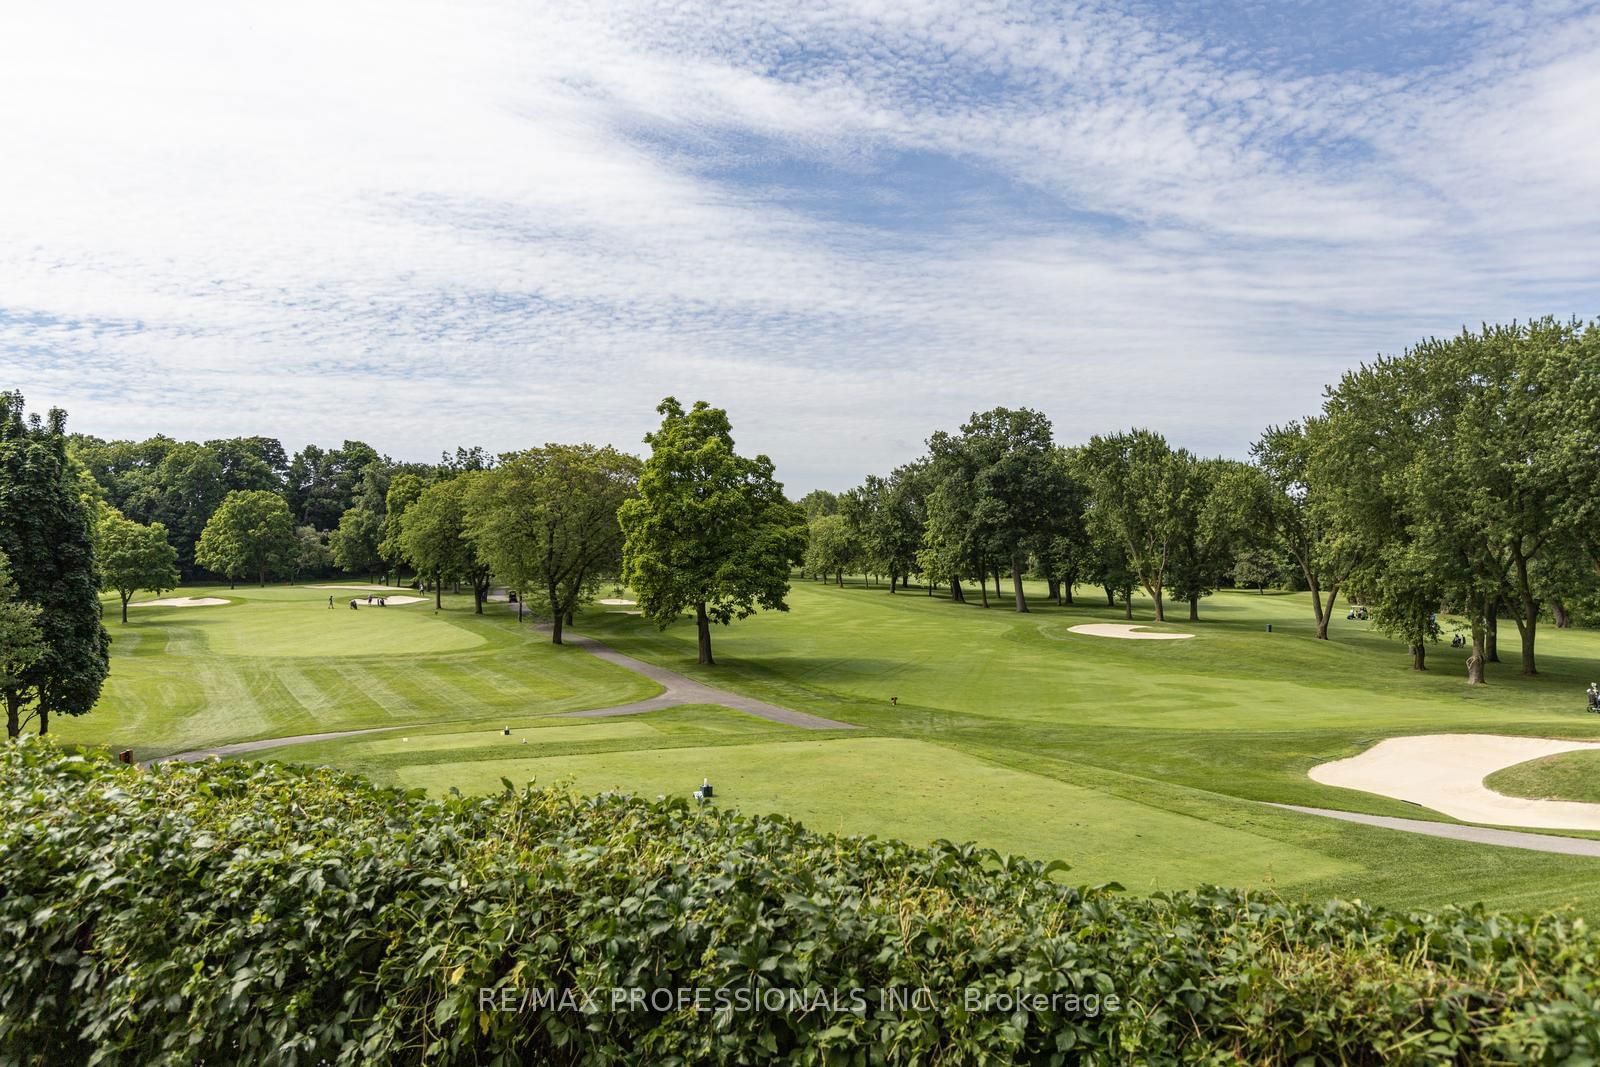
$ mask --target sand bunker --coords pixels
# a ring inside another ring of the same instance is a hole
[[[396,595],[391,594],[383,597],[386,606],[397,606],[425,602],[428,598],[414,596]],[[360,606],[368,606],[365,598],[359,597],[355,599]],[[370,606],[375,607],[379,606],[375,598]]]
[[[1600,830],[1600,804],[1517,798],[1494,792],[1482,783],[1486,776],[1507,767],[1562,752],[1600,748],[1600,742],[1481,734],[1439,734],[1385,739],[1357,756],[1316,766],[1307,773],[1319,783],[1364,791],[1414,803],[1466,822],[1545,829]]]
[[[614,614],[621,614],[635,616],[643,615],[641,610],[611,609],[605,613]]]
[[[614,606],[631,606],[636,604],[636,601],[628,599],[608,598],[602,598],[597,602],[603,605]]]
[[[130,602],[129,607],[153,606],[176,607],[196,607],[225,605],[229,603],[227,599],[208,597],[189,597],[185,596],[152,600],[140,602]]]
[[[1099,623],[1100,624],[1083,624],[1070,627],[1069,632],[1094,636],[1122,639],[1143,640],[1178,640],[1191,638],[1196,635],[1183,633],[1143,632],[1144,627],[1139,625]]]
[[[409,587],[399,587],[392,585],[364,584],[323,584],[310,586],[310,588],[323,589],[348,589],[379,592],[395,590],[399,588],[411,588]]]

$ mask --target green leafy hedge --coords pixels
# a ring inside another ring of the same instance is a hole
[[[1593,1063],[1600,1046],[1600,943],[1578,919],[1504,917],[1472,909],[1408,917],[1341,901],[1315,907],[1215,888],[1149,899],[1058,884],[1043,866],[976,849],[817,835],[784,818],[745,818],[685,804],[535,790],[433,801],[334,772],[228,762],[138,770],[26,740],[0,750],[0,1061],[36,1064],[289,1063],[623,1064],[894,1063]],[[754,1011],[734,1001],[651,1006],[661,990],[756,991]],[[983,996],[1020,991],[1056,999],[1019,1007]],[[649,991],[645,1003],[612,1003],[610,989]],[[761,990],[792,998],[778,1011],[760,1005]],[[926,990],[903,1001],[880,1002],[882,990]]]

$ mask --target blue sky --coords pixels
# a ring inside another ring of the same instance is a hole
[[[1049,412],[1064,443],[1137,423],[1201,451],[1241,455],[1261,427],[1314,410],[1323,386],[1360,360],[1484,320],[1600,311],[1600,4],[1571,2],[987,3],[978,2],[602,3],[95,4],[67,2],[10,13],[0,46],[0,380],[101,436],[275,434],[291,446],[359,437],[396,456],[425,459],[463,442],[503,449],[586,438],[636,448],[664,394],[729,407],[742,447],[769,452],[792,490],[846,486],[916,455],[926,434],[1000,403]]]

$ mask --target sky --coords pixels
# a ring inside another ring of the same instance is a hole
[[[1063,444],[1138,424],[1202,453],[1242,456],[1262,428],[1315,411],[1324,386],[1363,360],[1486,321],[1600,315],[1600,4],[1567,0],[987,2],[978,0],[528,2],[98,3],[13,4],[0,31],[0,386],[23,390],[31,408],[66,407],[71,429],[106,437],[276,435],[290,448],[359,438],[400,459],[428,459],[464,443],[499,451],[587,439],[639,451],[664,395],[728,408],[741,451],[769,453],[791,492],[846,487],[917,456],[927,435],[999,404],[1044,410]]]

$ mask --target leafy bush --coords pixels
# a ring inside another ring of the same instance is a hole
[[[1312,906],[1222,889],[1140,898],[1058,884],[1044,866],[973,848],[818,835],[785,818],[747,818],[683,804],[529,789],[489,797],[430,800],[332,771],[225,762],[137,770],[26,739],[0,750],[0,1061],[34,1064],[319,1063],[561,1064],[970,1063],[1591,1063],[1600,1049],[1600,944],[1579,919],[1505,917],[1471,909],[1402,916],[1343,901]],[[659,991],[722,990],[723,1002],[663,1004]],[[1055,1002],[1015,1008],[986,994],[1055,994]],[[611,989],[639,990],[645,1001],[613,1003]],[[881,989],[926,992],[880,1003]]]

